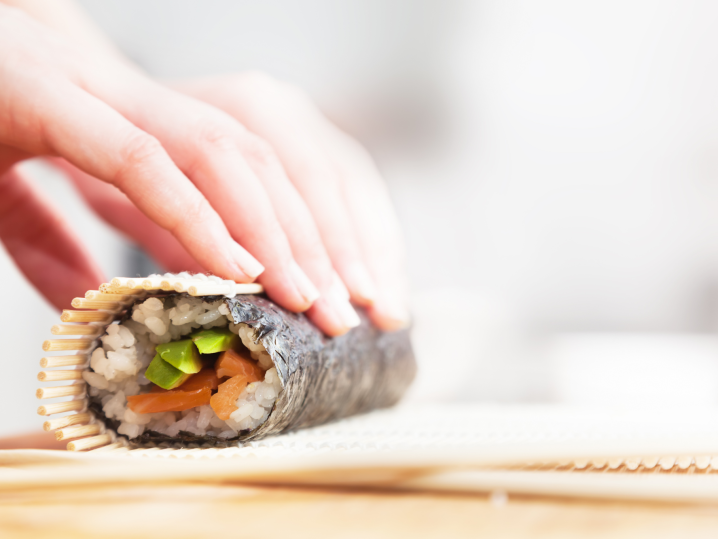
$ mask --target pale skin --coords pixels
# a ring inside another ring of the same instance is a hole
[[[98,286],[106,278],[59,212],[27,178],[18,164],[31,157],[44,157],[66,172],[97,214],[139,244],[168,271],[205,271],[239,282],[259,281],[273,300],[291,311],[304,312],[328,335],[340,335],[360,322],[351,303],[365,307],[375,325],[387,331],[407,325],[402,237],[384,184],[367,151],[328,121],[299,89],[261,74],[249,73],[166,85],[151,79],[119,54],[73,4],[67,1],[0,0],[0,239],[23,273],[56,308],[67,308],[72,298]]]

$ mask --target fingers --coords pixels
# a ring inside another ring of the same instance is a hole
[[[270,130],[266,125],[263,130],[279,154],[294,184],[310,210],[333,265],[348,289],[352,300],[361,305],[370,305],[376,298],[376,286],[362,258],[361,250],[343,196],[341,186],[331,162],[320,148],[314,145],[312,139],[277,124],[276,129]]]
[[[170,271],[204,271],[171,235],[154,224],[145,216],[117,189],[88,175],[61,159],[53,159],[52,162],[66,172],[78,188],[85,199],[100,217],[135,240],[165,268]],[[311,319],[329,335],[340,335],[358,323],[358,318],[348,302],[349,297],[345,287],[333,271],[327,255],[323,250],[318,234],[314,232],[314,245],[298,246],[299,262],[309,269],[309,275],[315,274],[321,282],[327,274],[326,282],[321,286],[326,292],[312,306],[308,313]],[[277,206],[279,215],[289,215],[296,212],[296,208],[302,205],[292,205],[292,196],[281,197],[280,185],[276,185],[277,197],[284,200]],[[301,230],[297,223],[292,223],[285,220],[282,224],[292,231]],[[311,243],[301,234],[290,234],[306,244]],[[304,223],[308,229],[314,226],[308,214],[309,223]]]
[[[121,192],[111,185],[92,177],[73,166],[63,159],[56,158],[51,160],[54,165],[62,169],[74,183],[85,200],[98,216],[112,226],[125,234],[140,246],[167,271],[174,272],[188,271],[193,272],[203,272],[207,270],[201,266],[196,261],[169,232],[156,225],[146,216]]]
[[[336,168],[342,179],[342,186],[350,216],[355,224],[364,258],[379,289],[378,299],[369,309],[370,318],[379,327],[386,330],[397,330],[409,324],[409,314],[407,309],[408,287],[405,266],[405,254],[401,230],[390,200],[388,191],[371,159],[365,150],[334,128],[325,126],[323,136],[330,154],[335,158]]]
[[[265,265],[266,270],[259,280],[273,300],[291,310],[304,311],[321,295],[331,290],[333,271],[310,214],[296,190],[286,176],[277,157],[269,146],[230,117],[207,105],[189,98],[178,100],[172,95],[163,95],[149,101],[154,115],[143,114],[142,127],[159,137],[178,164],[204,193],[223,218],[233,236]],[[318,299],[325,316],[317,323],[321,329],[332,336],[343,333],[360,322],[345,297],[338,295]]]
[[[333,125],[301,94],[294,92],[294,102],[295,118],[311,132],[334,167],[348,216],[352,224],[364,260],[378,289],[377,298],[368,309],[370,317],[377,326],[388,331],[403,328],[409,324],[409,314],[407,308],[408,286],[404,262],[405,258],[404,245],[400,227],[387,189],[370,155],[364,148]]]
[[[280,219],[274,212],[272,198],[279,199],[290,185],[284,178],[279,162],[266,145],[228,116],[208,106],[165,90],[131,69],[105,57],[81,50],[53,34],[46,38],[41,28],[10,21],[2,41],[20,52],[0,63],[1,78],[10,80],[0,104],[0,140],[30,154],[59,156],[84,172],[117,187],[146,216],[173,235],[201,266],[220,276],[241,282],[255,279],[264,269],[258,258],[270,268],[260,279],[274,300],[295,311],[307,309],[320,293],[295,260],[284,227],[294,223],[293,237],[299,238],[311,219],[289,210]],[[337,288],[330,264],[321,260],[312,269],[324,287],[336,291],[316,308],[326,332],[339,333],[359,322],[341,289]],[[101,197],[105,210],[120,222],[127,206],[116,197]],[[307,232],[303,245],[298,239],[295,244],[311,248],[318,234]],[[265,190],[266,175],[277,176],[271,197]],[[41,46],[24,47],[28,35]],[[137,236],[139,231],[123,220],[125,227]]]
[[[340,284],[337,288],[335,272],[312,215],[303,199],[287,175],[273,148],[227,115],[217,116],[199,108],[194,122],[143,126],[160,137],[176,159],[182,159],[180,165],[202,189],[228,224],[230,231],[268,268],[260,280],[275,301],[295,310],[305,310],[313,302],[309,300],[302,309],[287,304],[286,293],[280,286],[293,280],[306,299],[308,293],[313,293],[314,306],[308,315],[328,335],[340,335],[361,322],[347,299],[346,289]],[[195,108],[193,100],[177,105],[183,111],[182,122],[186,120]],[[170,96],[165,96],[152,106],[157,111],[174,103]],[[181,142],[195,139],[195,148],[181,147]],[[175,111],[167,111],[165,116],[179,118]],[[179,139],[168,145],[167,140],[174,136]]]
[[[96,288],[104,279],[101,271],[91,258],[74,233],[57,211],[23,175],[16,166],[0,177],[0,237],[7,250],[27,279],[58,309],[67,308],[74,297],[83,295],[86,290]]]
[[[293,106],[284,113],[283,122],[302,127],[305,133],[302,139],[315,148],[316,163],[322,155],[332,168],[323,178],[323,182],[317,181],[318,173],[306,178],[301,174],[302,161],[312,154],[306,150],[292,155],[298,148],[296,132],[294,139],[282,142],[282,137],[290,137],[293,131],[286,127],[265,134],[274,145],[285,150],[279,152],[283,159],[293,159],[287,169],[300,171],[292,179],[306,185],[303,193],[304,197],[315,201],[313,212],[321,231],[325,243],[334,241],[341,244],[339,248],[328,248],[334,265],[349,289],[360,281],[352,270],[358,267],[356,260],[360,258],[371,276],[370,283],[375,286],[374,299],[368,307],[371,320],[383,330],[395,330],[407,326],[409,319],[407,308],[407,284],[404,266],[404,248],[399,224],[394,212],[388,192],[369,154],[358,144],[327,121],[303,96],[299,95],[292,100]],[[335,226],[339,218],[327,209],[340,207],[345,218],[343,228]],[[356,244],[346,240],[347,236],[353,238]],[[267,126],[266,117],[261,124]]]
[[[362,148],[328,123],[306,98],[271,81],[255,81],[235,78],[223,82],[213,81],[197,84],[191,89],[232,114],[251,130],[264,138],[272,145],[312,213],[332,262],[356,303],[368,305],[371,317],[380,328],[390,330],[405,326],[409,322],[406,307],[406,280],[403,267],[403,247],[399,227],[386,189],[372,161]],[[320,301],[308,314],[315,320],[320,318]],[[338,292],[342,286],[339,282],[333,289]],[[224,87],[224,91],[211,90]]]
[[[269,142],[276,152],[285,170],[310,212],[319,232],[323,244],[335,268],[348,289],[353,301],[362,305],[370,305],[376,297],[376,287],[362,259],[362,253],[344,202],[336,173],[330,160],[312,132],[312,127],[298,117],[296,105],[289,94],[278,89],[277,84],[260,77],[258,82],[251,76],[248,84],[241,78],[225,83],[224,91],[206,92],[211,102],[229,112],[253,132]],[[195,87],[195,91],[203,91],[202,87]]]
[[[280,224],[285,232],[293,253],[298,264],[320,291],[320,297],[316,300],[307,314],[314,323],[329,335],[340,335],[361,323],[349,300],[349,294],[334,270],[312,216],[304,201],[288,178],[277,157],[257,159],[255,152],[246,152],[247,143],[238,145],[240,150],[245,150],[244,154],[249,164],[261,180],[268,194]]]
[[[70,85],[58,84],[43,97],[49,105],[40,119],[44,140],[51,152],[61,156],[80,169],[119,188],[150,219],[171,233],[201,265],[217,275],[240,282],[252,282],[263,270],[263,266],[232,238],[222,220],[202,194],[175,165],[157,140],[132,124],[117,112],[94,97]]]

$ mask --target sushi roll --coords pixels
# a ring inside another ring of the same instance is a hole
[[[168,274],[140,279],[116,279],[72,303],[74,307],[89,309],[63,312],[63,320],[82,322],[71,326],[55,326],[52,333],[82,335],[87,338],[45,341],[45,350],[79,350],[75,355],[42,358],[43,367],[74,365],[74,370],[40,372],[40,380],[74,380],[72,384],[38,390],[38,398],[72,396],[73,400],[41,406],[38,412],[45,415],[68,411],[75,412],[45,423],[46,430],[56,430],[57,439],[79,438],[68,444],[69,449],[88,449],[115,443],[133,446],[224,446],[327,422],[397,403],[414,378],[416,367],[407,330],[387,333],[375,329],[360,310],[361,325],[341,337],[327,338],[302,314],[289,313],[266,298],[257,284],[241,285],[206,275]]]

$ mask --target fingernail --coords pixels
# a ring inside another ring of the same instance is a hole
[[[344,295],[335,287],[332,288],[329,300],[331,306],[341,322],[345,327],[352,328],[359,326],[361,321],[357,313]]]
[[[330,286],[331,292],[338,297],[340,297],[348,301],[350,299],[350,295],[348,290],[341,278],[339,276],[337,272],[333,270],[332,278],[332,282]]]
[[[300,294],[309,305],[321,296],[319,291],[296,262],[297,261],[292,260],[289,265],[289,270],[293,282]]]
[[[375,307],[380,314],[385,320],[393,322],[391,325],[396,330],[405,328],[410,325],[410,315],[407,309],[397,300],[389,299],[390,300],[382,301],[380,305],[376,305]]]
[[[374,281],[365,267],[361,264],[356,264],[347,269],[347,281],[356,300],[364,304],[371,304],[376,300],[378,292]]]
[[[235,241],[230,241],[230,253],[234,261],[242,272],[252,279],[256,279],[260,274],[264,272],[264,266],[257,261],[253,256]]]

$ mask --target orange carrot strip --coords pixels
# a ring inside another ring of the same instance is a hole
[[[205,367],[186,381],[179,389],[186,391],[190,391],[207,387],[213,390],[218,388],[219,380],[214,369],[210,367]]]
[[[208,404],[210,404],[211,390],[208,386],[194,391],[173,390],[162,393],[149,393],[127,397],[129,408],[136,413],[141,414],[175,411],[181,411]]]
[[[150,390],[151,393],[165,393],[169,391],[191,391],[207,387],[213,390],[218,388],[219,380],[213,367],[205,367],[200,371],[193,375],[178,388],[167,390],[153,384]]]
[[[238,408],[235,403],[241,393],[249,383],[263,379],[263,371],[262,377],[258,378],[253,372],[251,376],[241,374],[233,377],[218,386],[218,392],[211,396],[210,401],[210,405],[220,419],[225,420]]]
[[[249,381],[259,381],[264,379],[264,370],[259,366],[257,362],[247,355],[242,355],[231,349],[221,353],[215,365],[215,369],[218,377],[221,378],[227,376],[233,377],[241,375],[251,378]]]

